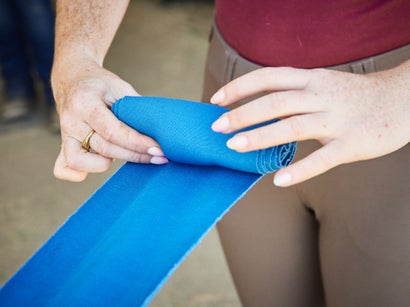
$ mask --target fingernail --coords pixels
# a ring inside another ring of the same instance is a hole
[[[152,155],[153,156],[161,157],[165,155],[164,154],[160,148],[156,147],[152,147],[148,149],[148,154]]]
[[[227,130],[229,127],[229,119],[225,116],[223,116],[221,117],[213,123],[211,127],[213,131],[217,132],[221,132]]]
[[[221,89],[218,91],[211,97],[210,102],[214,104],[215,104],[219,103],[223,101],[225,97],[225,94],[223,89]]]
[[[150,163],[153,164],[160,165],[168,163],[170,161],[167,158],[158,156],[155,156],[151,158]]]
[[[291,180],[292,179],[290,174],[288,173],[278,173],[280,174],[276,174],[274,178],[274,185],[279,186],[283,186],[289,183]]]
[[[247,137],[242,135],[237,135],[239,136],[234,136],[234,137],[227,141],[227,146],[231,149],[238,150],[236,149],[241,149],[247,146],[248,145],[248,141]]]

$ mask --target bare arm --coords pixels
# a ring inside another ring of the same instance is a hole
[[[55,176],[59,178],[74,181],[80,181],[85,179],[88,173],[105,171],[115,158],[134,162],[159,164],[167,162],[155,141],[139,133],[117,120],[110,110],[112,103],[116,100],[126,95],[138,95],[136,91],[127,83],[111,72],[103,68],[104,58],[123,17],[128,5],[128,0],[111,1],[107,0],[57,0],[55,54],[52,75],[52,84],[61,124],[62,144],[60,153],[56,161],[54,172]],[[93,152],[89,152],[80,145],[88,133],[92,130],[96,130],[90,141]]]
[[[101,65],[115,34],[126,11],[129,1],[127,0],[110,1],[106,0],[92,0],[88,1],[74,0],[58,0],[57,5],[56,30],[56,58],[58,63],[68,56],[74,57],[81,56],[85,56],[94,60]]]

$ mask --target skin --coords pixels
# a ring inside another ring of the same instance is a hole
[[[393,69],[366,75],[357,75],[320,69],[308,70],[289,68],[264,68],[247,74],[232,81],[223,87],[211,98],[211,102],[223,106],[227,106],[242,99],[258,94],[267,94],[244,105],[222,115],[211,127],[216,132],[231,133],[243,128],[275,118],[283,118],[278,122],[245,132],[238,133],[226,143],[229,148],[242,152],[266,148],[291,141],[318,140],[323,146],[308,156],[276,173],[274,183],[279,186],[288,186],[307,180],[341,164],[380,157],[397,150],[409,143],[410,139],[410,60]]]
[[[324,146],[307,157],[277,172],[273,183],[279,186],[287,186],[301,182],[318,175],[338,165],[379,157],[399,149],[410,141],[410,60],[394,69],[364,76],[318,69],[308,70],[289,68],[264,68],[245,75],[227,84],[214,95],[210,102],[225,106],[255,94],[267,94],[225,114],[213,124],[212,130],[224,133],[233,132],[248,126],[275,118],[283,118],[280,122],[235,135],[227,144],[229,148],[242,152],[264,148],[291,141],[317,140]],[[112,102],[126,95],[138,95],[131,85],[103,68],[103,60],[127,8],[128,0],[58,0],[57,5],[56,32],[56,44],[52,77],[52,83],[61,125],[62,144],[60,153],[55,164],[54,173],[57,178],[73,181],[83,181],[89,173],[105,171],[114,159],[143,163],[163,164],[168,162],[156,141],[139,133],[117,120],[110,110]],[[91,130],[96,130],[90,141],[92,153],[83,149],[81,143]]]
[[[60,120],[62,141],[61,150],[55,164],[54,173],[57,178],[73,181],[81,181],[85,179],[88,173],[102,172],[108,169],[114,159],[118,159],[141,163],[148,163],[161,164],[167,162],[157,142],[152,139],[137,132],[116,119],[110,110],[112,103],[116,100],[126,95],[138,95],[131,85],[124,81],[114,74],[103,68],[103,61],[128,5],[128,1],[93,0],[89,1],[75,0],[59,0],[57,4],[55,56],[51,79]],[[87,151],[81,147],[82,141],[91,130],[96,131],[90,140],[92,152]]]

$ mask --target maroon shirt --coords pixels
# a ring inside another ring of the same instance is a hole
[[[410,43],[410,0],[288,0],[284,1],[272,0],[216,0],[216,20],[219,30],[229,45],[245,58],[259,64],[271,66],[288,66],[308,68],[331,66],[348,62],[381,53]]]

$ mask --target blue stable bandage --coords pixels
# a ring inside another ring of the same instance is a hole
[[[227,109],[212,105],[173,99],[153,97],[126,97],[113,104],[112,111],[123,121],[135,129],[156,139],[171,162],[162,166],[126,163],[75,213],[57,231],[0,290],[0,306],[138,306],[148,304],[166,280],[201,239],[243,194],[267,172],[271,172],[290,164],[297,146],[293,143],[251,153],[241,154],[226,148],[225,142],[231,136],[213,132],[209,126]]]

